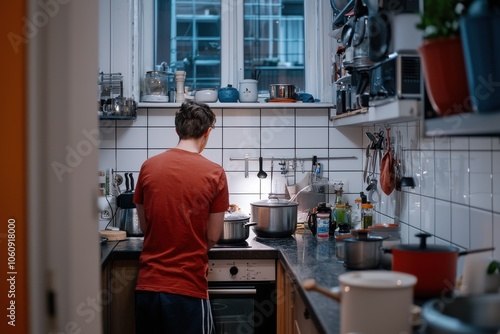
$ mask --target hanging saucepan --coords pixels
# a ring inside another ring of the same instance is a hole
[[[257,224],[253,222],[249,222],[250,218],[248,215],[244,215],[239,213],[234,213],[225,216],[223,228],[221,232],[220,237],[218,241],[219,244],[235,244],[243,242],[249,237],[249,226],[253,226]]]
[[[432,235],[424,232],[416,235],[420,240],[420,244],[402,244],[393,246],[391,249],[384,249],[385,252],[389,252],[393,254],[392,266],[392,270],[411,274],[416,276],[418,279],[414,292],[416,298],[423,298],[438,297],[454,291],[456,279],[458,256],[479,252],[490,251],[495,248],[488,248],[464,251],[460,251],[457,247],[441,245],[426,245],[426,239]]]
[[[298,203],[293,201],[273,197],[266,200],[264,200],[251,203],[251,213],[252,221],[257,223],[254,229],[257,236],[262,237],[269,237],[273,238],[286,237],[290,237],[295,232],[297,225],[297,215]]]

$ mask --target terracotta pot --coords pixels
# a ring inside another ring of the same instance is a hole
[[[466,71],[461,40],[459,37],[451,37],[425,41],[419,49],[427,91],[431,103],[435,111],[442,116],[447,116],[472,111],[472,104],[467,83]]]

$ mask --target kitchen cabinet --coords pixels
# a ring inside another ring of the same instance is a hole
[[[498,136],[500,133],[500,111],[496,112],[490,113],[468,113],[453,115],[453,116],[424,119],[423,125],[424,127],[423,131],[425,136]]]
[[[309,311],[294,281],[279,261],[277,273],[277,300],[281,302],[278,303],[277,326],[277,333],[313,334],[318,333],[315,325],[310,316]]]
[[[135,334],[135,287],[139,264],[138,260],[116,260],[114,259],[107,262],[102,272],[103,300],[102,299],[103,311],[103,333]]]

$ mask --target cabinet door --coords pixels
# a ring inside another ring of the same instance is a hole
[[[110,309],[111,333],[128,334],[126,333],[135,334],[135,291],[138,269],[138,260],[113,260],[112,265],[109,289],[111,297],[110,301],[111,305]]]
[[[295,316],[294,314],[295,322],[295,328],[294,333],[299,334],[314,334],[318,333],[314,324],[311,318],[308,310],[305,304],[298,291],[293,292],[294,298],[294,304]]]
[[[278,262],[277,279],[277,333],[293,333],[294,323],[294,316],[295,314],[293,304],[293,283],[291,279],[283,267],[280,262]]]

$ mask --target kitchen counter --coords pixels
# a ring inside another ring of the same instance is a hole
[[[299,291],[319,332],[335,334],[339,332],[339,318],[340,306],[336,301],[317,292],[303,290],[300,283],[307,278],[314,278],[320,286],[331,287],[338,285],[338,276],[346,271],[345,267],[336,261],[334,242],[332,237],[327,241],[317,241],[310,231],[306,229],[298,229],[292,238],[262,238],[255,236],[252,230],[247,241],[251,248],[214,248],[208,252],[211,259],[262,258],[280,259],[283,265],[297,285]],[[107,242],[101,246],[102,250],[101,264],[104,266],[108,260],[131,260],[138,259],[142,248],[143,242],[142,238],[130,238],[124,241],[116,242]]]

